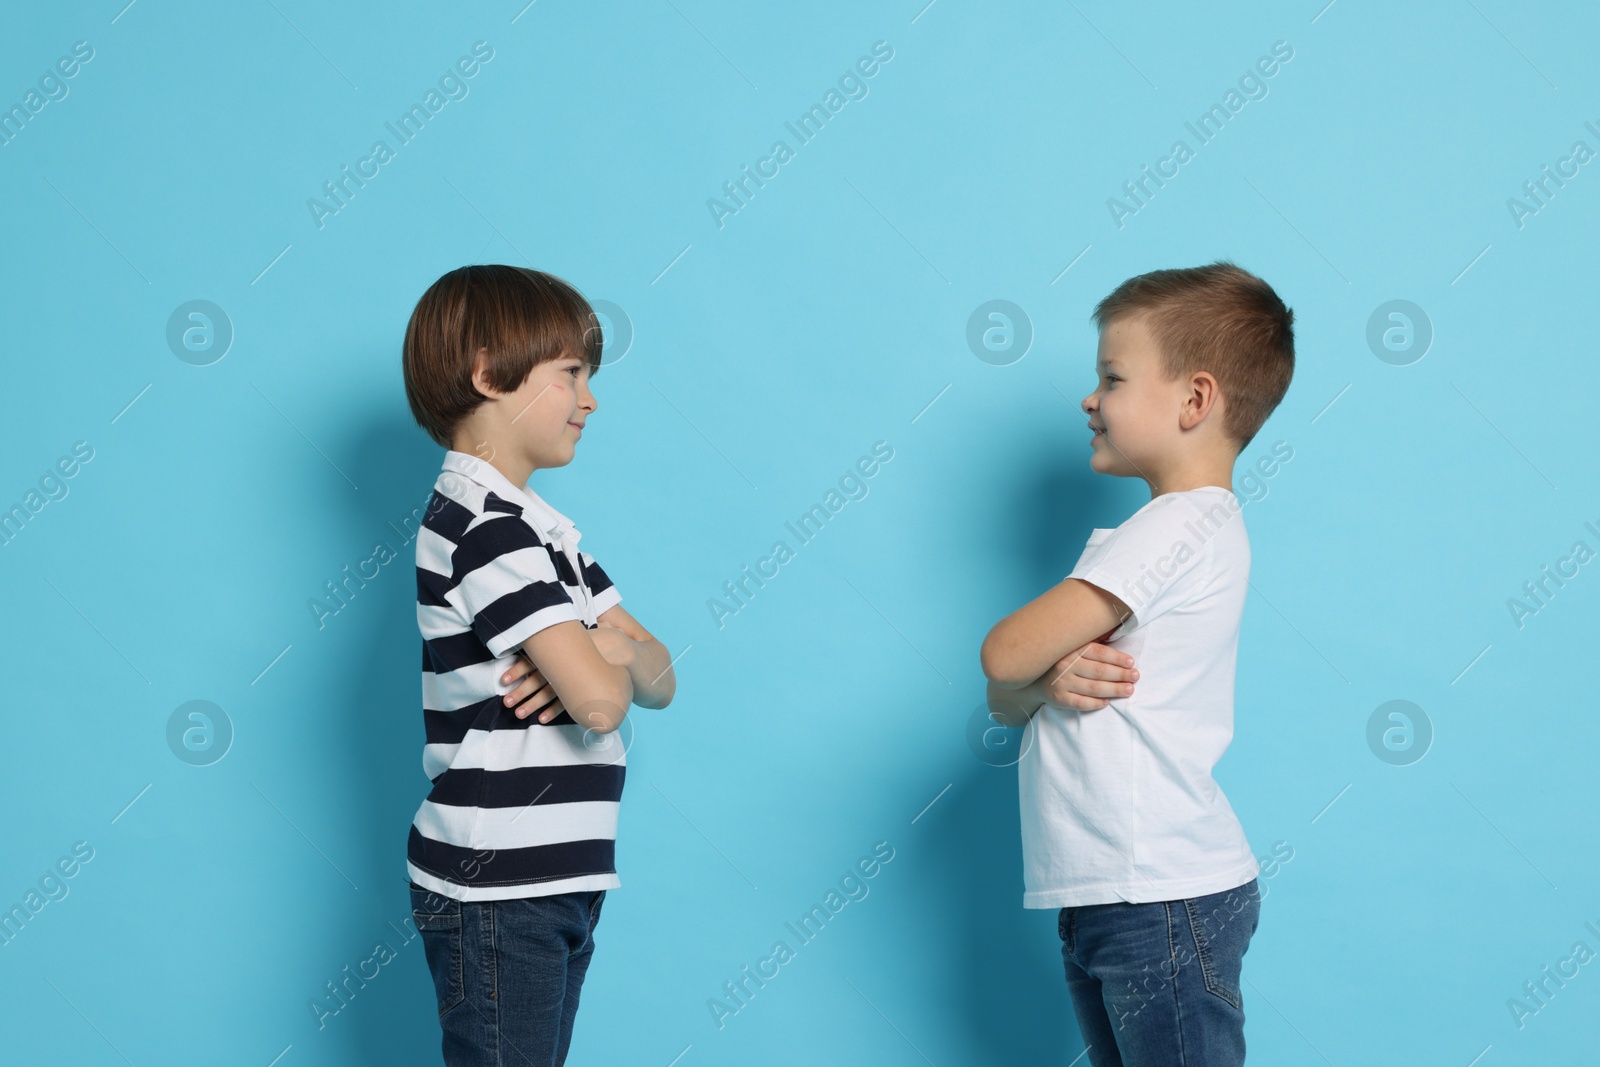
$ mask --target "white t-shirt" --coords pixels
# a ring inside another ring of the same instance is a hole
[[[1105,643],[1132,656],[1140,673],[1134,694],[1087,713],[1042,706],[1024,731],[1019,769],[1025,908],[1050,908],[1122,901],[1135,903],[1172,900],[1218,892],[1246,883],[1260,872],[1241,825],[1210,773],[1232,738],[1234,681],[1239,627],[1248,586],[1250,549],[1239,500],[1223,486],[1206,486],[1155,497],[1115,529],[1095,529],[1071,575],[1115,594],[1133,611]]]

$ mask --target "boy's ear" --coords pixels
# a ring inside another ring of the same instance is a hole
[[[477,391],[484,396],[492,399],[497,398],[503,394],[490,383],[487,377],[487,366],[489,351],[486,347],[480,347],[474,359],[472,375],[472,384]]]
[[[1180,417],[1180,427],[1185,430],[1192,429],[1208,416],[1221,418],[1224,403],[1219,384],[1213,375],[1206,371],[1196,371],[1190,376],[1189,390]]]

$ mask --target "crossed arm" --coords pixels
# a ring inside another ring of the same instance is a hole
[[[675,695],[675,677],[667,649],[618,604],[598,616],[598,627],[591,630],[578,621],[564,621],[533,634],[520,646],[524,654],[500,679],[507,684],[522,678],[522,682],[502,699],[521,719],[537,711],[541,725],[565,710],[580,725],[601,734],[618,728],[632,703],[647,708],[665,708]]]
[[[980,648],[980,662],[988,683],[987,697],[992,717],[1003,726],[1022,727],[1043,704],[1088,711],[1105,706],[1105,698],[1132,693],[1132,658],[1100,644],[1132,613],[1118,597],[1090,583],[1068,578],[994,625]]]
[[[1109,698],[1130,694],[1138,674],[1131,657],[1100,643],[1131,613],[1124,603],[1111,593],[1078,579],[1067,579],[994,625],[980,648],[980,661],[988,683],[987,697],[993,718],[1004,726],[1022,727],[1043,704],[1086,711],[1104,707]],[[618,604],[599,615],[594,631],[575,621],[562,622],[530,636],[521,646],[525,654],[502,677],[502,683],[522,682],[503,698],[523,719],[537,710],[540,723],[547,723],[564,709],[579,708],[573,719],[599,733],[617,729],[631,704],[649,708],[665,708],[675,695],[675,678],[667,649]]]

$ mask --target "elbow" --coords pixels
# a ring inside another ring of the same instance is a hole
[[[609,734],[619,729],[626,714],[628,704],[609,699],[605,699],[595,702],[596,706],[579,720],[579,724],[585,727],[587,732],[595,734]]]
[[[642,708],[659,709],[667,707],[674,698],[676,689],[676,680],[671,661],[667,659],[666,666],[643,688],[634,686],[633,703]],[[666,650],[661,647],[661,655],[665,660]]]
[[[607,705],[604,716],[605,724],[598,732],[610,732],[619,728],[633,702],[634,690],[624,671],[623,677],[606,699]]]
[[[652,679],[643,693],[635,686],[634,701],[638,706],[653,709],[666,708],[674,698],[676,690],[676,679],[672,660],[666,648],[658,641],[652,638],[651,654],[656,657],[657,662],[662,662],[666,665]]]
[[[576,710],[569,707],[568,712],[575,723],[589,732],[600,734],[613,732],[619,728],[632,701],[633,693],[625,671],[621,680],[610,679],[607,684],[578,703]]]
[[[988,689],[987,704],[990,721],[1003,728],[1026,728],[1030,716],[1026,708],[1018,706],[1013,692],[991,683]]]
[[[1033,681],[1033,676],[1024,677],[1019,673],[1016,666],[997,641],[992,631],[980,647],[980,666],[987,681],[1002,689],[1019,689]]]
[[[980,667],[986,679],[991,682],[997,681],[997,673],[999,669],[998,659],[993,632],[991,632],[981,644],[979,653]]]
[[[675,684],[669,681],[662,691],[647,700],[635,696],[634,702],[637,706],[650,709],[661,709],[669,706],[675,695]]]
[[[1028,717],[1010,709],[990,704],[989,718],[1001,728],[1016,729],[1025,728],[1028,724]]]
[[[595,719],[585,727],[587,734],[604,735],[612,733],[620,728],[622,716],[618,716],[613,719],[609,717]]]

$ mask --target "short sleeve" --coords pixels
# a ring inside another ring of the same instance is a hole
[[[597,617],[607,609],[621,602],[621,594],[607,574],[591,556],[579,549],[578,553],[582,571],[581,578],[589,592],[594,611]]]
[[[466,531],[452,554],[452,576],[456,597],[478,638],[495,658],[504,655],[532,634],[563,621],[581,619],[580,612],[558,574],[548,549],[529,524],[516,514],[492,514]]]
[[[1190,522],[1193,516],[1177,497],[1164,495],[1156,498],[1115,529],[1095,531],[1078,563],[1067,577],[1085,581],[1117,596],[1133,613],[1112,634],[1113,639],[1133,632],[1197,596],[1203,590],[1208,568],[1203,543],[1197,543]]]

